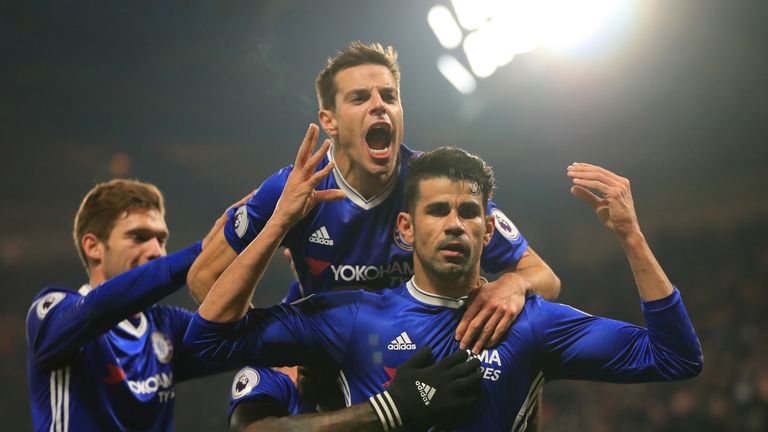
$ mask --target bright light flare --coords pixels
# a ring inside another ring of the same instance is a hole
[[[471,94],[476,88],[476,80],[468,70],[454,57],[450,55],[444,55],[439,58],[437,65],[439,70],[446,79],[462,94]]]
[[[462,73],[467,73],[472,80],[471,89],[475,86],[474,78],[485,78],[490,76],[500,67],[510,62],[516,55],[534,50],[539,47],[560,51],[572,51],[586,47],[594,48],[598,42],[615,40],[621,30],[625,29],[635,11],[638,0],[451,0],[453,12],[446,6],[435,6],[429,11],[428,22],[441,44],[450,51],[461,46],[467,59],[471,73],[453,56],[442,57],[438,63],[441,72],[458,88],[456,78],[450,78],[446,70],[457,70],[456,65],[461,66]],[[460,91],[465,92],[471,85],[465,84]]]
[[[552,49],[561,50],[568,50],[577,48],[594,39],[628,13],[634,0],[541,0],[538,2],[540,33],[539,38],[540,44]]]
[[[452,49],[458,47],[461,43],[463,35],[460,27],[447,7],[438,5],[431,8],[428,14],[427,20],[434,33],[443,47],[447,49]]]
[[[452,5],[462,27],[467,30],[475,30],[482,26],[493,14],[499,0],[451,0]]]
[[[495,35],[491,29],[484,27],[471,33],[464,39],[463,48],[473,73],[480,78],[486,78],[494,73],[498,64],[498,51],[497,46],[498,40],[494,37]]]

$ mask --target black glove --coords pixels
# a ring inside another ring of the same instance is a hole
[[[411,428],[426,427],[432,425],[449,425],[466,417],[473,409],[480,392],[481,374],[479,370],[481,363],[477,358],[469,359],[468,351],[458,351],[434,364],[429,346],[424,347],[399,367],[387,390],[369,399],[386,432],[405,425]]]

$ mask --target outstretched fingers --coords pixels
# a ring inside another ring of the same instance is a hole
[[[312,153],[312,150],[316,144],[319,132],[319,127],[312,123],[310,123],[297,155],[295,162],[294,167],[298,169],[302,169]]]
[[[637,231],[638,227],[631,191],[630,181],[626,178],[618,175],[604,168],[594,165],[583,163],[574,163],[567,168],[567,174],[572,180],[571,192],[576,196],[591,206],[601,221],[605,226],[621,235],[625,235]],[[595,192],[602,194],[601,198]]]
[[[578,185],[571,186],[571,193],[585,202],[591,207],[596,210],[601,206],[606,205],[606,200],[599,197],[586,188]]]
[[[614,173],[604,168],[594,165],[583,163],[574,163],[567,167],[567,175],[573,179],[574,185],[596,190],[607,196],[614,196],[629,188],[629,180]]]
[[[294,170],[301,174],[301,178],[304,180],[308,180],[312,183],[316,180],[312,177],[317,167],[323,159],[331,145],[330,140],[326,139],[317,151],[310,153],[304,161],[302,166],[294,166]],[[316,183],[313,183],[313,187],[317,185],[333,168],[332,166],[324,176],[318,179]]]
[[[602,181],[609,182],[621,183],[624,178],[604,168],[599,166],[581,162],[576,162],[568,166],[569,175],[574,174],[586,178],[597,179],[601,179]]]

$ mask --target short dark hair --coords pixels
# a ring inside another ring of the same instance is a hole
[[[492,198],[495,185],[495,178],[491,167],[481,158],[462,149],[455,147],[441,147],[432,151],[426,152],[411,160],[407,177],[405,183],[405,203],[407,211],[413,216],[415,205],[419,197],[419,185],[422,180],[433,178],[447,178],[454,181],[467,181],[475,184],[482,196],[483,207],[487,209],[488,200]]]
[[[119,217],[125,213],[134,210],[158,210],[162,216],[165,212],[163,195],[155,185],[134,180],[124,179],[116,179],[97,184],[87,194],[80,205],[75,217],[73,233],[73,239],[81,259],[87,271],[88,263],[82,244],[83,237],[90,232],[100,240],[106,242]]]
[[[335,110],[335,97],[338,89],[336,85],[335,78],[340,71],[353,67],[368,64],[381,65],[387,67],[393,75],[396,85],[399,89],[400,77],[400,71],[397,59],[397,51],[391,46],[384,48],[380,43],[365,44],[359,41],[354,41],[331,58],[329,58],[326,67],[317,75],[316,86],[317,97],[320,109]]]

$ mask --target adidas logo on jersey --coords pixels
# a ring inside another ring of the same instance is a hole
[[[404,331],[396,338],[391,341],[387,347],[390,350],[416,350],[416,344],[412,342],[406,332]]]
[[[415,383],[425,405],[428,406],[433,398],[436,392],[436,388],[432,387],[425,383],[419,382],[421,381],[416,381]]]
[[[308,240],[310,242],[330,246],[334,246],[334,241],[330,237],[328,232],[325,226],[322,226],[321,228],[312,233]]]

